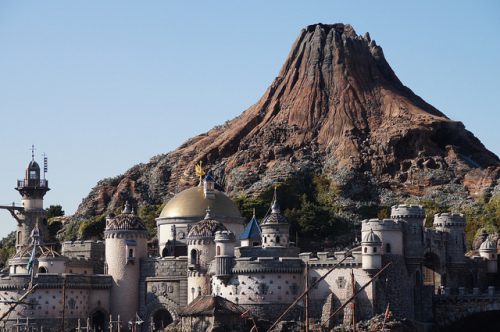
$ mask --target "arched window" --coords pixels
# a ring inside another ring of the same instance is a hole
[[[220,246],[217,246],[216,251],[216,255],[219,256],[220,256]]]
[[[364,247],[364,253],[367,253],[367,247]]]
[[[128,255],[129,258],[133,258],[134,256],[134,250],[131,248],[129,248]]]
[[[264,243],[267,243],[267,237],[264,237]]]
[[[41,266],[40,268],[39,266],[38,273],[47,273],[47,271],[46,267]]]
[[[190,261],[191,264],[197,264],[198,260],[198,254],[196,250],[194,249],[192,249],[190,255],[191,260]]]
[[[386,243],[386,247],[385,250],[386,248],[386,253],[391,253],[391,247],[390,243]]]
[[[373,253],[376,253],[377,251],[377,247],[373,247]]]
[[[276,236],[276,243],[279,244],[280,242],[280,237],[278,236]]]

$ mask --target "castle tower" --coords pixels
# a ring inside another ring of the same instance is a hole
[[[191,229],[187,236],[188,252],[188,304],[199,296],[211,294],[209,270],[209,265],[214,259],[216,255],[215,236],[218,231],[227,231],[226,227],[219,221],[212,219],[209,208],[207,210],[205,218],[194,225]],[[229,239],[224,248],[220,248],[220,253],[229,253],[232,245],[234,251],[234,244],[231,245]],[[231,239],[234,241],[234,234]]]
[[[361,244],[362,248],[362,269],[367,270],[376,270],[381,268],[382,261],[381,260],[381,248],[382,242],[379,237],[379,236],[374,233],[373,230],[371,230],[363,236]]]
[[[464,255],[466,250],[465,237],[465,219],[463,214],[453,213],[439,213],[434,216],[433,226],[436,230],[442,232],[447,233],[448,237],[446,246],[447,260],[447,265],[454,265],[458,264],[461,265],[465,263],[465,257]]]
[[[497,255],[497,244],[488,237],[481,245],[479,249],[479,253],[481,257],[485,258],[487,261],[487,272],[490,273],[497,273],[498,268]]]
[[[227,278],[231,276],[232,272],[232,267],[233,263],[234,253],[235,238],[233,233],[229,231],[219,231],[215,233],[215,237],[214,241],[216,246],[215,262],[215,276],[219,278]]]
[[[285,216],[281,215],[280,207],[277,201],[276,194],[275,190],[275,195],[272,203],[271,212],[268,217],[265,218],[261,225],[262,241],[262,247],[289,247],[289,224]]]
[[[18,222],[16,234],[16,252],[19,252],[29,247],[31,241],[30,236],[36,224],[38,223],[40,238],[40,243],[47,242],[49,238],[49,233],[47,227],[47,214],[43,207],[43,198],[49,189],[48,184],[48,180],[41,178],[41,174],[40,167],[34,159],[34,153],[32,153],[32,159],[29,163],[25,171],[25,178],[17,181],[17,185],[15,189],[22,195],[22,203],[23,209],[17,211],[14,216]]]
[[[402,225],[404,249],[404,255],[410,274],[418,270],[420,265],[423,261],[424,257],[424,248],[425,244],[424,239],[425,215],[425,211],[423,207],[419,205],[405,205],[396,205],[391,207],[391,218],[398,221]]]
[[[147,256],[147,231],[141,219],[136,216],[127,202],[121,214],[117,216],[111,215],[106,219],[106,227],[104,232],[105,242],[105,254],[107,270],[107,274],[111,275],[113,279],[113,285],[111,290],[110,305],[114,319],[120,314],[120,320],[127,322],[135,319],[139,304],[139,289],[140,267],[140,260]]]

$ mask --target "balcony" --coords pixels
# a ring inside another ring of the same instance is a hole
[[[48,188],[48,180],[44,179],[37,180],[33,179],[34,180],[27,180],[29,181],[23,180],[17,180],[17,188],[33,187],[36,188]]]

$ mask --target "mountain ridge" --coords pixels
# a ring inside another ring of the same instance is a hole
[[[463,204],[497,191],[500,163],[498,157],[486,149],[481,142],[458,121],[453,121],[402,84],[384,57],[383,51],[369,35],[359,36],[349,24],[321,24],[309,25],[301,31],[277,76],[259,100],[240,115],[222,125],[189,139],[174,151],[154,157],[148,163],[136,165],[120,176],[100,181],[78,207],[75,217],[87,217],[103,214],[119,207],[128,199],[139,205],[160,204],[177,192],[196,184],[194,165],[201,162],[214,173],[223,189],[231,195],[253,195],[263,191],[274,183],[305,174],[324,174],[339,187],[343,203],[362,202],[369,204],[386,204],[411,198],[438,197],[446,202]],[[359,180],[374,184],[368,191]]]

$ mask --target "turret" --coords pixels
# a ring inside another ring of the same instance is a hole
[[[189,232],[187,238],[188,248],[188,303],[192,302],[198,296],[211,294],[210,283],[210,278],[208,274],[210,263],[214,260],[216,252],[215,243],[215,234],[220,231],[227,231],[226,227],[219,221],[212,219],[208,208],[205,218],[194,225]],[[234,248],[234,244],[232,245],[228,242],[224,248],[224,252],[229,252],[229,248]],[[234,242],[234,234],[232,238]]]
[[[497,245],[495,241],[493,241],[488,237],[481,245],[479,249],[480,256],[484,258],[487,262],[487,272],[490,273],[497,273],[498,268],[497,255]]]
[[[362,269],[367,270],[376,270],[381,268],[381,248],[382,242],[378,235],[376,235],[371,229],[368,233],[363,236],[361,245],[362,247]]]
[[[215,276],[221,278],[227,278],[231,276],[232,272],[232,267],[233,263],[234,253],[235,238],[233,233],[229,231],[218,231],[215,233],[215,237],[214,241],[216,246],[215,265]]]
[[[134,214],[130,206],[127,202],[121,214],[117,216],[111,215],[106,219],[106,227],[104,232],[105,242],[105,251],[107,274],[111,275],[113,279],[113,285],[111,291],[110,307],[112,310],[111,314],[115,317],[119,315],[122,320],[126,322],[130,320],[134,320],[139,304],[139,296],[140,260],[147,257],[147,231],[145,226],[141,219]]]
[[[407,263],[418,265],[423,261],[424,243],[425,212],[425,209],[419,205],[396,205],[391,207],[391,219],[396,220],[402,225],[404,248],[404,255]]]
[[[440,214],[435,214],[433,224],[434,228],[438,231],[443,232],[448,234],[448,239],[446,247],[447,255],[450,258],[449,263],[454,264],[461,264],[465,263],[464,256],[466,250],[465,241],[465,219],[463,214],[453,213],[438,213]]]
[[[262,239],[262,247],[289,247],[289,224],[285,216],[282,215],[275,193],[275,196],[271,208],[271,212],[268,217],[265,218],[261,225]]]
[[[215,181],[211,173],[212,172],[208,172],[203,181],[203,189],[205,197],[205,198],[210,199],[214,199],[215,197]]]

